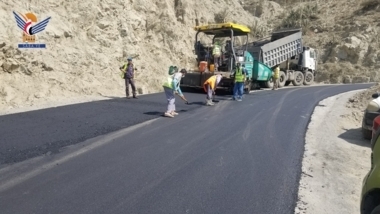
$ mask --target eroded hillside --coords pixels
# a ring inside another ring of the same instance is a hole
[[[118,68],[128,56],[139,54],[138,58],[134,60],[137,68],[137,85],[140,94],[153,92],[161,90],[160,85],[169,65],[175,64],[188,69],[194,68],[195,64],[193,52],[194,32],[192,27],[198,24],[232,21],[248,25],[252,30],[252,38],[264,37],[275,28],[300,26],[304,27],[305,43],[318,49],[320,53],[320,74],[316,80],[327,82],[344,82],[378,80],[379,58],[379,8],[377,2],[367,7],[356,1],[289,1],[260,1],[250,0],[246,1],[230,0],[221,1],[165,0],[160,1],[140,0],[130,0],[56,1],[51,0],[39,1],[10,1],[0,2],[0,107],[4,108],[35,104],[43,100],[60,100],[83,95],[124,96],[124,83],[119,74]],[[17,27],[12,11],[23,13],[30,11],[36,14],[40,20],[48,16],[52,18],[45,31],[38,36],[38,41],[48,44],[45,50],[17,50],[17,43],[21,42],[22,31]]]

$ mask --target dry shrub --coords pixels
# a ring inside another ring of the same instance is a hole
[[[316,4],[312,5],[306,5],[306,6],[295,9],[290,10],[290,12],[286,12],[281,16],[285,17],[282,22],[277,28],[295,28],[295,27],[299,28],[303,28],[304,33],[306,33],[310,26],[312,21],[319,19],[318,12],[318,6],[319,5]]]
[[[226,8],[224,9],[220,12],[215,14],[214,17],[215,22],[218,23],[222,23],[226,22],[226,20],[229,14],[229,10],[230,9]]]
[[[268,29],[266,25],[264,25],[258,21],[257,20],[249,27],[251,31],[250,34],[255,38],[262,38],[267,35],[268,31]]]
[[[368,0],[362,3],[361,4],[362,8],[361,9],[362,12],[366,12],[376,10],[380,8],[380,1],[378,0]]]

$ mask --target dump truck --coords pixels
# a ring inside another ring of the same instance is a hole
[[[243,51],[246,50],[254,59],[254,63],[252,81],[259,83],[260,87],[273,87],[272,77],[266,81],[261,80],[261,76],[267,74],[266,69],[269,68],[274,69],[278,64],[280,68],[280,72],[279,87],[288,86],[291,82],[294,86],[309,85],[313,83],[316,74],[317,62],[317,52],[315,49],[308,47],[304,47],[302,41],[302,29],[298,28],[299,29],[284,29],[273,32],[271,37],[262,39],[248,44],[247,47],[240,47],[236,49]],[[265,77],[264,80],[268,78]]]
[[[215,74],[221,74],[223,77],[217,89],[225,89],[232,92],[234,84],[233,74],[236,68],[236,63],[239,62],[244,65],[247,70],[248,74],[244,84],[244,89],[245,93],[249,93],[253,89],[258,89],[262,87],[273,87],[272,77],[274,66],[279,65],[281,70],[280,74],[279,87],[282,87],[291,83],[296,86],[303,84],[307,85],[312,83],[314,79],[316,67],[316,51],[308,47],[303,47],[302,42],[302,29],[289,29],[273,32],[270,37],[250,43],[248,43],[248,36],[250,29],[243,25],[229,22],[225,23],[197,26],[194,28],[197,32],[195,38],[194,52],[197,58],[198,69],[189,71],[187,75],[181,80],[181,87],[202,88],[205,81],[211,76]],[[214,71],[212,52],[212,46],[216,42],[214,40],[227,37],[226,46],[222,52],[220,65],[218,71]],[[212,44],[207,47],[200,42],[199,37],[201,33],[208,36],[212,36]],[[241,37],[245,38],[244,44],[234,47],[236,37]]]

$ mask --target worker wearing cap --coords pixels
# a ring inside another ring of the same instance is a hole
[[[206,100],[206,104],[207,106],[211,106],[215,104],[212,102],[213,98],[213,95],[215,95],[215,91],[217,86],[220,82],[222,78],[222,75],[218,74],[212,76],[205,81],[203,85],[204,90],[207,94]]]
[[[131,57],[130,57],[126,60],[128,60],[128,63],[119,68],[124,72],[124,76],[126,89],[126,95],[127,99],[130,99],[129,86],[130,84],[132,89],[133,98],[137,99],[136,94],[136,89],[134,79],[134,70],[136,70],[138,69],[135,69]]]
[[[173,118],[174,116],[178,115],[178,113],[174,111],[176,110],[175,103],[175,94],[178,94],[181,98],[183,100],[188,104],[188,102],[184,96],[180,88],[180,84],[181,78],[183,78],[187,72],[185,69],[181,69],[181,71],[167,77],[167,79],[164,83],[163,86],[166,97],[168,102],[167,103],[167,110],[164,114],[164,116]]]
[[[273,83],[273,87],[272,90],[277,90],[278,88],[279,81],[280,71],[279,65],[276,65],[275,70],[274,68],[272,79]]]
[[[242,68],[240,63],[238,61],[233,77],[234,75],[234,84],[233,95],[233,99],[238,101],[242,101],[243,94],[244,90],[244,83],[246,78],[247,72],[245,68]]]
[[[212,49],[212,53],[214,60],[214,65],[215,71],[218,71],[219,64],[219,60],[221,55],[221,47],[219,41],[216,41],[214,44],[213,51]]]

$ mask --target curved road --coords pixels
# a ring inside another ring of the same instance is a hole
[[[201,103],[206,96],[202,94],[187,94],[190,102],[195,101],[192,105],[185,105],[177,101],[182,112],[174,119],[160,118],[160,113],[164,108],[165,99],[163,94],[155,94],[143,96],[138,100],[115,99],[16,114],[4,116],[0,116],[0,209],[2,214],[27,213],[129,213],[161,213],[165,214],[192,213],[263,213],[278,214],[293,213],[297,199],[298,183],[300,177],[305,131],[314,107],[320,100],[346,91],[367,88],[373,84],[356,84],[290,88],[274,91],[263,91],[247,95],[243,102],[223,100],[212,107],[202,107]],[[136,126],[131,126],[155,118],[159,119]]]

